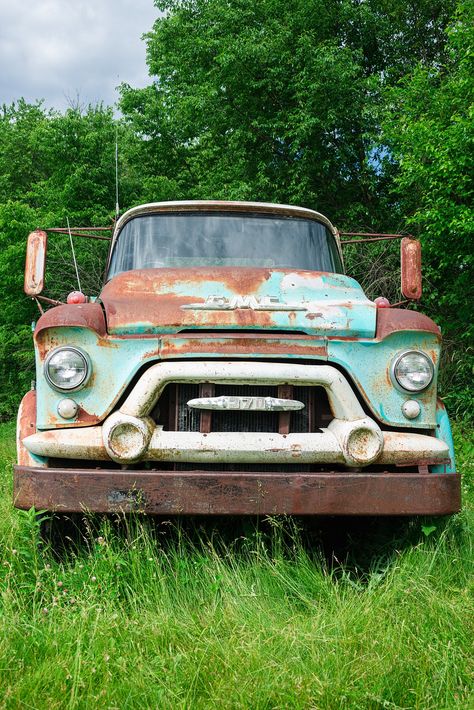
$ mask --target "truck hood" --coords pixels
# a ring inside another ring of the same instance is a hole
[[[376,308],[373,302],[369,301],[356,281],[344,275],[323,272],[223,267],[219,268],[147,269],[124,272],[116,276],[105,285],[100,297],[105,310],[108,333],[120,335],[160,334],[199,329],[209,331],[222,329],[280,331],[362,338],[374,338],[376,326]]]

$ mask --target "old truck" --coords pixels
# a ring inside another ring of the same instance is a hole
[[[447,413],[436,392],[441,333],[433,321],[419,312],[368,299],[358,282],[344,273],[340,234],[326,217],[312,209],[265,203],[191,201],[146,204],[129,210],[116,221],[111,240],[104,285],[97,299],[74,293],[65,305],[55,305],[43,313],[35,325],[36,386],[23,397],[18,416],[18,461],[14,473],[14,505],[53,511],[140,511],[152,514],[242,514],[365,515],[450,514],[460,508],[460,488]],[[25,293],[37,299],[43,288],[47,234],[37,229],[29,238],[25,276]],[[407,299],[420,297],[420,243],[406,236],[401,243],[402,294]]]

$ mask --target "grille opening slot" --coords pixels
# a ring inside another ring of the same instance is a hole
[[[213,411],[211,415],[211,431],[220,432],[234,431],[249,432],[255,431],[262,432],[278,432],[279,412],[255,411],[240,410],[232,411],[224,410],[222,411]],[[215,385],[215,396],[229,396],[234,397],[243,396],[266,397],[275,397],[276,388],[269,386],[249,386]]]

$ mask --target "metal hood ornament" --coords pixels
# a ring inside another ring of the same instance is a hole
[[[307,306],[303,303],[288,303],[280,301],[278,298],[268,296],[258,297],[251,295],[236,295],[230,298],[224,296],[214,295],[209,295],[204,302],[201,302],[183,305],[181,309],[188,310],[224,310],[249,309],[257,311],[307,311]]]
[[[192,399],[187,402],[188,406],[194,409],[217,410],[235,410],[258,411],[296,411],[304,408],[304,403],[296,400],[270,397],[246,396],[218,396],[216,397],[205,397]]]

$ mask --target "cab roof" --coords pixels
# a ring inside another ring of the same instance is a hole
[[[257,202],[200,200],[191,200],[189,201],[173,201],[150,203],[137,206],[124,213],[117,221],[114,232],[113,242],[125,223],[134,217],[163,212],[194,212],[198,211],[213,212],[252,212],[264,214],[272,214],[314,220],[326,225],[335,236],[337,231],[328,218],[316,211],[306,208],[281,204]]]

